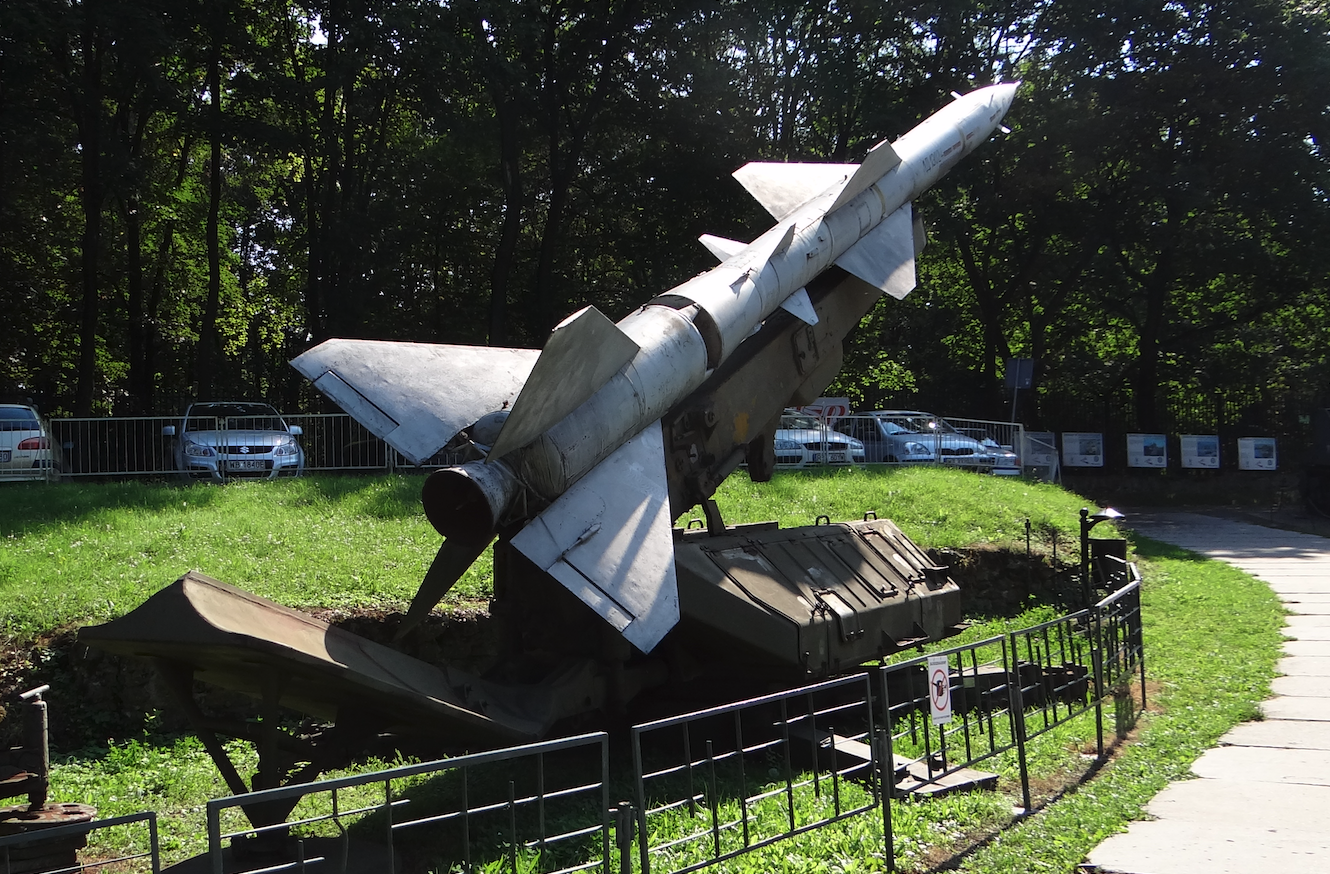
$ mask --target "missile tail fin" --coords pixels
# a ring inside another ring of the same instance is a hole
[[[423,620],[486,549],[493,536],[487,535],[483,537],[468,539],[450,537],[444,541],[430,566],[393,639],[398,641]]]
[[[640,346],[594,307],[588,306],[567,318],[555,328],[530,373],[487,457],[490,462],[529,443],[588,399],[637,354]]]
[[[419,464],[437,452],[458,433],[485,414],[512,404],[538,359],[539,350],[366,340],[331,339],[293,359],[292,365],[364,427],[396,449],[413,464]]]
[[[818,324],[819,318],[808,295],[806,288],[800,288],[792,294],[781,304],[781,308],[795,316],[810,326]]]
[[[787,163],[750,162],[732,174],[755,199],[777,220],[783,219],[813,198],[827,191],[835,185],[844,184],[858,168],[855,164]]]
[[[887,140],[883,140],[871,149],[842,189],[833,203],[826,211],[830,213],[851,200],[877,181],[890,170],[899,164],[901,159]]]
[[[512,545],[566,587],[639,649],[649,653],[680,618],[662,430],[656,422],[631,439],[570,488],[512,539]]]
[[[749,244],[709,234],[704,234],[698,239],[718,261],[723,262],[744,249]]]
[[[890,215],[839,258],[836,264],[855,276],[897,299],[903,299],[915,286],[915,259],[916,235],[913,221],[911,204],[907,203]]]

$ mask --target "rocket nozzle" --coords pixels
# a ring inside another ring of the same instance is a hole
[[[422,503],[427,517],[435,529],[446,538],[473,541],[492,536],[521,487],[518,481],[504,463],[471,462],[466,464],[437,470],[427,478],[422,489]]]

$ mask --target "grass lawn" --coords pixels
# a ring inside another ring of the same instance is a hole
[[[191,568],[290,606],[377,610],[405,608],[440,542],[419,509],[419,476],[379,478],[313,477],[279,482],[176,486],[142,483],[8,484],[0,488],[0,598],[0,633],[9,651],[28,649],[55,629],[120,616]],[[1146,715],[1134,737],[1094,779],[1076,788],[1092,726],[1074,724],[1046,739],[1038,763],[1046,796],[1069,784],[1073,790],[961,859],[965,871],[1071,871],[1096,842],[1122,826],[1167,780],[1186,774],[1189,763],[1233,723],[1254,716],[1274,671],[1283,611],[1267,587],[1232,569],[1144,540],[1134,543],[1144,576],[1147,663],[1155,712]],[[1005,546],[1024,551],[1028,517],[1035,549],[1074,556],[1078,509],[1088,502],[1053,486],[933,469],[784,474],[761,486],[736,474],[717,497],[728,523],[776,519],[787,525],[810,524],[819,514],[846,520],[870,511],[895,521],[923,547]],[[52,798],[94,804],[106,816],[157,808],[168,859],[176,860],[202,851],[202,801],[227,793],[196,739],[148,734],[139,738],[107,738],[81,750],[58,750]],[[1012,762],[994,768],[1004,775],[1003,793],[897,806],[894,819],[903,868],[926,869],[1008,824],[1013,799]],[[881,869],[881,819],[867,815],[726,863],[725,871],[864,871]],[[442,609],[484,604],[491,569],[485,556],[449,595]],[[24,681],[41,679],[40,653],[32,650]]]

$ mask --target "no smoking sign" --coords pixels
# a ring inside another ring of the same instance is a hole
[[[930,712],[933,724],[938,725],[948,723],[952,720],[952,709],[949,666],[947,656],[929,656],[927,666],[927,672]]]

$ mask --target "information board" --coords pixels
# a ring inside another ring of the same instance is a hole
[[[1127,434],[1127,446],[1128,466],[1135,468],[1150,468],[1161,469],[1167,467],[1167,442],[1166,435],[1160,434]]]
[[[1207,469],[1218,469],[1220,465],[1219,440],[1218,435],[1180,435],[1181,465],[1184,468]]]
[[[1104,467],[1103,433],[1077,432],[1064,432],[1062,436],[1062,452],[1063,464],[1068,467]]]
[[[1239,460],[1239,469],[1246,470],[1263,470],[1272,471],[1277,469],[1276,439],[1267,437],[1245,437],[1238,440]]]

